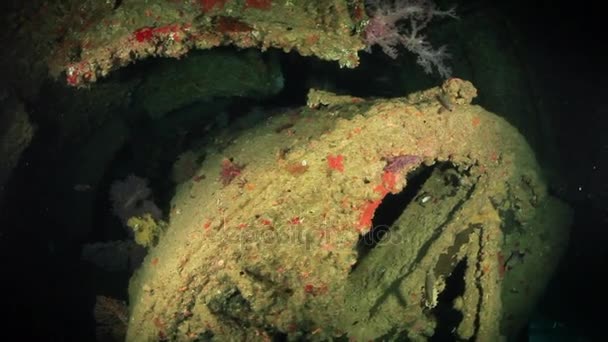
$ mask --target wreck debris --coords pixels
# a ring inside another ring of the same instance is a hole
[[[127,341],[163,339],[175,341],[206,338],[247,340],[282,336],[291,339],[324,340],[341,337],[357,340],[394,339],[425,340],[446,326],[438,312],[450,307],[462,314],[453,331],[455,338],[491,341],[517,333],[540,294],[566,245],[569,208],[548,195],[533,154],[520,134],[503,119],[463,100],[476,92],[469,82],[451,78],[443,86],[456,105],[450,115],[437,115],[439,87],[397,99],[338,104],[325,108],[302,108],[290,136],[276,133],[276,127],[289,120],[288,115],[275,115],[267,122],[244,132],[225,149],[207,154],[198,174],[218,174],[227,155],[247,164],[247,187],[225,186],[221,180],[208,177],[177,193],[173,201],[183,212],[172,216],[168,228],[130,283],[131,312]],[[357,252],[361,237],[385,225],[383,237],[365,253]],[[505,259],[498,257],[514,250],[531,250],[516,266],[505,272]],[[456,291],[455,281],[463,284],[453,299],[445,300],[444,293]],[[393,208],[397,217],[387,221],[386,208]],[[304,160],[306,168],[285,172]],[[415,199],[430,193],[434,197],[423,203]],[[534,284],[516,285],[533,276]],[[473,118],[479,118],[484,125],[471,125]],[[150,260],[163,260],[154,266]],[[276,156],[287,147],[289,152]]]
[[[53,4],[44,9],[46,23],[51,26],[48,33],[57,32],[57,39],[50,38],[46,41],[57,41],[47,62],[50,73],[54,78],[64,77],[68,85],[79,87],[95,82],[112,71],[148,57],[164,57],[181,58],[190,51],[230,45],[240,48],[280,49],[286,51],[295,50],[303,56],[314,55],[322,59],[336,61],[342,66],[353,68],[358,65],[357,51],[364,49],[363,39],[357,33],[364,19],[363,1],[327,0],[321,1],[219,0],[177,1],[155,0],[127,2],[117,6],[107,1],[74,1],[68,0],[57,6],[55,18]]]

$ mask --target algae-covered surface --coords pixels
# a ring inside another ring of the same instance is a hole
[[[60,37],[54,45],[48,63],[50,74],[55,77],[65,75],[68,85],[80,86],[94,82],[114,70],[136,61],[150,57],[182,57],[191,50],[230,45],[240,48],[276,48],[285,51],[294,50],[305,56],[313,55],[325,60],[338,61],[341,66],[354,67],[358,65],[357,51],[365,48],[360,33],[365,14],[363,1],[327,0],[315,1],[299,0],[189,0],[81,1],[66,0],[43,6],[37,15],[45,17],[41,31],[51,35],[59,31]]]
[[[467,81],[452,78],[440,86],[404,98],[368,100],[312,91],[309,106],[273,116],[255,128],[215,138],[216,144],[193,153],[206,156],[194,178],[180,185],[172,202],[168,227],[130,282],[130,318],[127,341],[260,340],[274,338],[321,340],[343,337],[353,340],[421,340],[447,332],[457,337],[488,341],[511,336],[520,328],[566,246],[569,212],[563,204],[548,196],[532,152],[521,135],[503,119],[471,103],[477,90]],[[383,222],[381,212],[390,203],[399,207],[394,220]],[[460,319],[448,323],[442,314],[447,309],[458,313]],[[381,238],[372,247],[361,242],[374,235]],[[446,300],[448,291],[457,295]]]
[[[169,113],[197,102],[207,101],[213,98],[228,97],[232,96],[265,98],[277,93],[282,87],[284,82],[276,56],[265,58],[258,51],[250,50],[241,54],[218,50],[209,50],[204,53],[192,54],[178,63],[167,60],[159,62],[154,73],[145,75],[142,82],[134,93],[134,103],[145,110],[151,117],[158,119]]]

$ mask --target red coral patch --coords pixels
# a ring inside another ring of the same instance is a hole
[[[344,156],[342,155],[328,155],[327,158],[328,167],[331,169],[341,172],[345,171],[344,170],[344,163],[343,165],[344,160]]]
[[[246,0],[246,8],[254,8],[263,10],[267,10],[271,8],[272,2],[271,0]]]
[[[244,22],[238,20],[238,19],[222,16],[217,19],[216,26],[217,31],[225,33],[238,32],[249,32],[254,29],[249,25]]]
[[[365,205],[361,214],[359,222],[359,229],[362,230],[365,228],[370,227],[376,210],[379,206],[382,201],[381,199],[373,201],[369,202],[368,201]]]
[[[154,35],[154,31],[152,28],[148,27],[144,27],[139,29],[134,32],[135,39],[139,42],[144,42],[148,41],[152,39]]]
[[[223,7],[227,0],[199,0],[200,5],[203,12],[208,12],[216,7],[220,9],[223,8]]]
[[[231,160],[226,158],[222,160],[220,174],[220,179],[224,185],[230,184],[233,179],[240,175],[244,166],[235,163]]]

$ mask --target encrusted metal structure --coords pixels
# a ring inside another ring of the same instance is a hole
[[[351,67],[358,65],[357,52],[365,47],[359,32],[365,15],[362,1],[327,0],[317,1],[295,0],[181,0],[98,1],[88,0],[84,1],[65,1],[44,7],[40,10],[56,12],[49,31],[61,32],[60,39],[53,48],[53,52],[48,61],[49,72],[56,77],[64,74],[69,85],[78,86],[93,82],[114,70],[150,56],[180,58],[193,49],[207,49],[230,44],[239,48],[280,49],[284,51],[294,50],[303,55],[314,55],[322,59],[338,61],[342,66]]]
[[[404,339],[421,340],[447,333],[465,340],[492,341],[518,332],[546,284],[566,244],[569,213],[567,207],[547,194],[537,163],[523,137],[504,120],[470,102],[477,90],[468,82],[452,78],[437,88],[390,100],[367,100],[312,91],[308,107],[293,110],[235,136],[219,149],[210,148],[197,176],[181,185],[173,201],[169,227],[130,282],[131,315],[127,341],[173,340],[177,341],[269,339],[280,335],[289,339],[324,340],[339,337],[361,340]],[[446,319],[445,310],[455,313],[456,320]]]

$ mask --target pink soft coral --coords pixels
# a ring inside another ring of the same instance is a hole
[[[117,180],[111,185],[110,192],[110,196],[114,214],[120,218],[125,226],[129,218],[150,214],[155,219],[160,219],[162,216],[162,212],[151,199],[152,192],[148,185],[148,180],[134,175],[130,175],[123,180]]]
[[[371,53],[371,46],[378,45],[382,48],[383,52],[392,58],[396,58],[398,54],[397,47],[401,45],[418,56],[417,63],[422,66],[427,73],[432,73],[434,66],[442,77],[448,78],[451,73],[450,68],[444,64],[444,60],[450,57],[444,45],[435,50],[426,40],[426,37],[420,33],[434,17],[448,17],[457,18],[453,7],[446,11],[437,9],[432,0],[397,0],[393,1],[369,0],[366,3],[371,13],[370,20],[365,29],[365,38],[367,45],[367,51]]]

